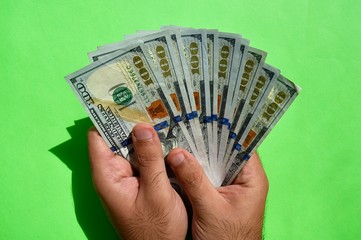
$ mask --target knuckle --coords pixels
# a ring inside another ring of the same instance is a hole
[[[186,187],[191,188],[196,188],[200,186],[203,179],[203,175],[201,171],[200,173],[199,171],[197,172],[192,172],[188,174],[184,180],[184,183]]]
[[[139,166],[147,168],[147,167],[151,167],[154,163],[160,160],[160,156],[159,156],[156,154],[149,153],[145,152],[136,153],[137,159]]]
[[[152,179],[151,177],[151,181],[153,188],[158,189],[160,189],[162,186],[162,179],[164,172],[160,172],[162,171],[154,173]]]

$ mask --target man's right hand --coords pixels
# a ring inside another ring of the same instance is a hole
[[[182,149],[174,149],[168,155],[167,160],[175,174],[178,181],[186,193],[192,205],[193,212],[192,227],[192,234],[194,239],[260,239],[262,238],[262,233],[265,203],[268,190],[268,181],[258,155],[255,153],[246,164],[235,180],[233,184],[215,189],[204,173],[203,170],[195,158],[189,153]]]

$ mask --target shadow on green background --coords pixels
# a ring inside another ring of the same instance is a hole
[[[58,157],[72,172],[72,191],[74,202],[74,208],[77,220],[83,231],[89,240],[108,239],[118,239],[117,235],[108,219],[100,201],[93,187],[87,150],[87,140],[86,138],[88,129],[93,125],[89,118],[83,118],[85,119],[76,120],[74,125],[67,128],[67,130],[71,136],[71,139],[52,148],[49,151]]]

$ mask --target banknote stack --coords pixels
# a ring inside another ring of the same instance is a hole
[[[196,157],[214,186],[226,185],[231,183],[250,157],[257,149],[298,95],[300,88],[280,74],[280,70],[265,63],[266,52],[250,46],[250,41],[238,34],[221,32],[217,30],[185,28],[169,26],[155,31],[139,31],[132,35],[125,36],[125,40],[120,42],[98,47],[97,50],[88,54],[91,64],[67,76],[66,79],[111,150],[134,163],[131,135],[132,127],[141,122],[152,124],[160,137],[165,157],[171,149],[177,147],[185,148]]]

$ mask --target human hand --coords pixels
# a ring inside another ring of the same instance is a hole
[[[123,158],[113,153],[108,147],[94,127],[88,134],[90,160],[94,185],[113,224],[119,235],[124,239],[185,239],[188,223],[186,210],[180,197],[171,186],[166,173],[163,154],[158,136],[151,126],[146,124],[139,124],[133,128],[132,138],[136,154],[137,162],[139,166],[139,178],[135,175],[129,162]]]
[[[268,190],[268,181],[260,161],[259,157],[256,153],[250,158],[236,178],[233,184],[224,187],[214,188],[204,173],[203,170],[195,158],[189,153],[181,149],[175,149],[167,155],[167,160],[172,169],[175,174],[178,181],[187,195],[192,205],[193,212],[192,223],[192,233],[193,239],[238,239],[262,239],[262,232],[265,203]]]

